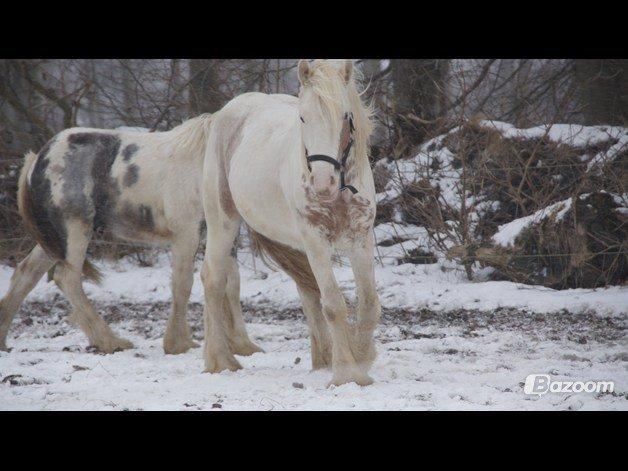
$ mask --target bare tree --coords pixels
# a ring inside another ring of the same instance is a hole
[[[220,90],[221,80],[219,68],[221,64],[221,60],[205,59],[190,59],[190,72],[191,76],[190,87],[190,107],[192,115],[197,115],[203,113],[211,113],[220,109],[223,104],[223,97]]]
[[[583,123],[589,125],[597,125],[601,124],[612,125],[625,125],[628,114],[628,59],[575,59],[574,64],[575,78],[578,84],[582,101]]]
[[[397,59],[392,61],[392,75],[394,94],[394,110],[396,114],[397,133],[396,137],[399,142],[397,149],[401,155],[433,135],[435,130],[441,126],[441,121],[446,104],[446,79],[449,68],[449,60],[433,59]]]

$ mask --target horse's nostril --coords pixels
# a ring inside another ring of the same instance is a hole
[[[330,185],[332,185],[332,186],[336,184],[336,180],[334,176],[332,176],[334,175],[330,176]]]

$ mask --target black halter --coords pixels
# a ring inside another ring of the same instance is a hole
[[[342,191],[348,189],[355,195],[358,191],[354,186],[345,184],[345,175],[346,163],[352,146],[354,142],[353,135],[355,128],[353,122],[353,118],[352,113],[345,113],[344,119],[349,121],[349,140],[342,152],[341,160],[339,161],[329,156],[320,154],[312,155],[307,155],[307,149],[306,154],[308,165],[313,162],[320,161],[326,162],[334,166],[335,169],[340,172],[340,190]]]

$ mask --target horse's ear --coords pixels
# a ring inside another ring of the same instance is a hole
[[[346,59],[344,64],[343,73],[343,77],[346,83],[348,84],[352,77],[354,64],[352,59]]]
[[[311,77],[311,68],[309,63],[306,59],[301,59],[298,64],[298,77],[301,85],[306,85]]]

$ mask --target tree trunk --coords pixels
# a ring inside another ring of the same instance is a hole
[[[190,74],[191,78],[190,87],[190,109],[193,116],[205,113],[212,113],[217,111],[223,106],[222,97],[219,88],[221,82],[219,74],[219,61],[210,59],[190,59]]]
[[[579,87],[583,108],[583,124],[588,125],[625,125],[628,114],[628,59],[575,59],[574,63],[575,79]]]
[[[394,59],[392,63],[392,74],[398,145],[395,151],[395,157],[402,156],[433,135],[442,123],[441,119],[444,113],[446,96],[446,78],[449,68],[449,60],[433,59]]]

